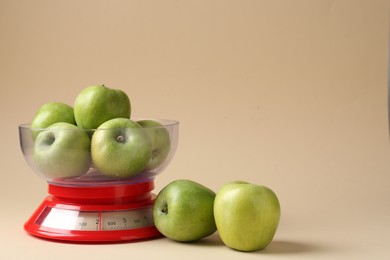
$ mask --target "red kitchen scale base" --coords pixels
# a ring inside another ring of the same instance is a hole
[[[153,206],[155,195],[151,192],[154,188],[154,181],[126,184],[120,184],[109,186],[60,186],[49,184],[48,190],[49,194],[33,214],[24,225],[25,230],[32,235],[42,238],[61,241],[93,243],[116,242],[121,242],[158,237],[160,234],[154,225],[153,216]]]

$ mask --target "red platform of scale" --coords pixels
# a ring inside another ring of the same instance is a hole
[[[154,181],[149,181],[140,183],[122,184],[107,186],[60,186],[49,184],[49,194],[25,224],[25,230],[32,235],[47,239],[75,242],[119,242],[150,238],[160,236],[160,234],[154,225],[153,216],[152,212],[155,195],[150,192],[154,189]]]

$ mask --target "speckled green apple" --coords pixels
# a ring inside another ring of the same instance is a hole
[[[91,160],[90,153],[90,139],[86,131],[79,128],[71,123],[59,122],[51,125],[37,135],[34,146],[33,153],[33,160],[38,170],[46,177],[50,179],[70,177],[79,176],[85,173],[89,169]]]
[[[91,147],[91,153],[94,166],[104,175],[116,178],[125,178],[134,176],[143,171],[146,167],[151,157],[152,145],[149,137],[141,126],[132,120],[124,118],[115,118],[105,122],[99,126],[92,136]]]
[[[263,249],[271,242],[276,232],[279,223],[280,215],[280,205],[277,197],[273,191],[267,187],[240,181],[226,184],[217,192],[214,204],[214,212],[215,220],[219,235],[224,243],[231,248],[242,251],[255,251]]]
[[[204,186],[194,181],[184,179],[180,179],[170,183],[159,192],[155,201],[153,212],[154,221],[157,229],[165,236],[173,240],[183,242],[189,242],[198,240],[213,234],[216,230],[213,212],[213,205],[215,196],[215,192]]]
[[[86,129],[96,129],[104,122],[114,118],[130,118],[131,112],[131,104],[129,98],[126,93],[121,90],[109,88],[103,85],[94,85],[85,88],[79,92],[74,103],[74,113],[76,122],[79,127]]]
[[[60,102],[48,102],[39,107],[35,114],[31,123],[31,128],[40,129],[45,128],[55,123],[60,122],[65,122],[76,125],[76,121],[75,120],[73,107],[72,107],[67,104]],[[34,139],[39,132],[39,130],[34,130],[33,133]]]
[[[140,120],[136,122],[141,125],[145,130],[149,137],[152,143],[152,149],[151,158],[147,166],[147,170],[152,170],[157,168],[163,164],[169,153],[170,149],[170,138],[168,130],[160,123],[158,121],[148,119]]]

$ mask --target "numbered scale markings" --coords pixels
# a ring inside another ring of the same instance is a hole
[[[139,209],[115,211],[81,211],[58,208],[51,207],[47,207],[37,221],[38,224],[44,227],[67,230],[92,231],[103,231],[126,230],[147,227],[154,225],[152,214],[153,207],[147,207]]]

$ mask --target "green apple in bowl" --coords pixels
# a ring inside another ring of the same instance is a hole
[[[280,218],[280,206],[278,198],[272,190],[264,186],[239,181],[225,184],[217,193],[214,203],[214,212],[215,220],[219,235],[224,243],[231,248],[242,251],[254,251],[264,249],[272,240],[276,232]]]
[[[33,150],[33,161],[39,172],[49,179],[72,177],[79,176],[87,172],[90,166],[91,159],[90,154],[90,139],[87,132],[70,123],[63,122],[59,122],[53,124],[39,132],[39,133],[36,137]]]
[[[55,123],[60,122],[65,122],[76,125],[76,121],[75,120],[73,107],[72,107],[67,104],[60,102],[48,102],[39,107],[39,109],[37,110],[31,123],[31,128],[38,129],[42,129],[47,127]],[[33,132],[34,138],[41,130],[37,130]]]
[[[100,171],[103,175],[116,178],[126,178],[134,176],[143,171],[146,167],[150,160],[152,149],[151,141],[148,135],[140,125],[131,119],[123,118],[114,118],[103,123],[96,129],[92,137],[91,144],[91,150],[92,160],[95,168]]]
[[[85,129],[96,129],[104,122],[114,118],[130,118],[131,110],[131,104],[129,98],[126,93],[121,90],[109,88],[103,85],[94,85],[85,88],[79,92],[74,103],[74,110],[75,120],[78,126]]]
[[[137,121],[137,123],[141,125],[145,130],[149,137],[152,143],[152,151],[150,160],[146,168],[147,170],[151,170],[155,169],[161,165],[165,160],[169,154],[171,145],[169,133],[167,129],[159,122],[155,120],[147,119]]]
[[[180,179],[170,183],[161,190],[158,194],[155,201],[153,211],[153,215],[156,228],[165,236],[173,240],[183,242],[189,242],[198,240],[213,234],[216,230],[213,212],[213,208],[215,192],[204,186],[194,181],[184,179]]]

